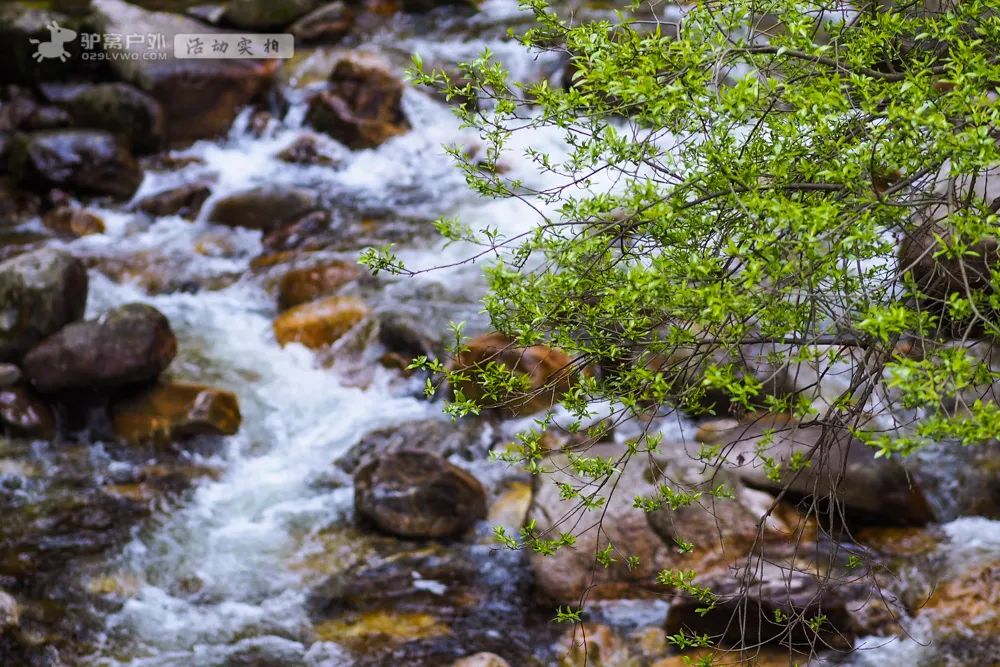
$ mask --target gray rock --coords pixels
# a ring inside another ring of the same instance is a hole
[[[87,294],[87,273],[81,262],[68,253],[52,249],[40,249],[0,263],[0,361],[16,361],[39,341],[57,331],[65,325],[82,317],[85,310]]]
[[[21,379],[22,375],[20,368],[17,365],[9,363],[0,363],[0,387],[8,387],[14,385]]]
[[[69,102],[69,110],[75,122],[80,126],[105,130],[120,136],[137,152],[153,152],[161,147],[165,139],[165,120],[161,106],[152,96],[128,84],[116,82],[97,84],[85,89]]]
[[[299,188],[272,186],[261,186],[233,194],[217,201],[208,216],[209,221],[231,227],[240,227],[271,232],[299,218],[318,207],[318,201],[315,193]]]

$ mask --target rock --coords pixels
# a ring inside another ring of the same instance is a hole
[[[453,663],[452,667],[510,667],[509,663],[500,656],[494,653],[484,652],[474,654],[464,657]]]
[[[699,577],[694,580],[695,585],[709,588],[718,598],[716,606],[706,613],[698,613],[705,603],[683,594],[674,597],[670,604],[665,629],[669,636],[682,630],[719,638],[719,643],[725,647],[748,647],[779,642],[783,645],[802,651],[818,645],[843,650],[850,649],[858,630],[853,619],[856,607],[852,602],[873,594],[868,583],[833,580],[767,561],[761,562],[755,559],[748,575],[746,562],[741,563],[734,572]],[[807,621],[821,617],[825,619],[816,629],[810,628]],[[744,585],[743,578],[748,576],[749,585]]]
[[[20,610],[16,600],[11,595],[0,589],[0,637],[7,631],[17,629],[20,623]]]
[[[300,164],[332,166],[338,164],[338,160],[332,156],[326,154],[321,150],[314,136],[304,135],[297,139],[290,145],[277,154],[277,158],[285,162]]]
[[[86,88],[68,102],[68,108],[77,126],[99,129],[116,134],[135,151],[141,153],[155,152],[163,146],[166,136],[166,123],[161,105],[152,96],[126,83],[100,83]]]
[[[335,43],[345,36],[351,29],[354,23],[354,8],[339,0],[325,4],[299,19],[289,28],[289,32],[295,36],[297,43],[320,42]]]
[[[313,127],[328,134],[352,149],[374,148],[392,137],[405,132],[410,128],[401,108],[403,84],[383,70],[354,59],[348,58],[337,63],[330,78],[330,88],[313,97],[310,102],[306,120]]]
[[[832,498],[849,519],[892,524],[923,524],[933,519],[931,510],[921,490],[915,486],[905,468],[894,460],[874,458],[874,450],[844,433],[836,434],[829,445],[813,455],[810,464],[796,473],[788,468],[793,456],[808,457],[823,433],[820,426],[801,427],[789,417],[766,415],[746,420],[736,427],[719,433],[719,440],[727,456],[722,467],[751,486],[777,493],[787,486],[789,491],[800,496],[812,496],[828,510]],[[761,455],[773,458],[781,470],[781,479],[777,482],[769,477]],[[769,428],[773,430],[773,438],[762,453],[757,450]]]
[[[276,251],[286,251],[294,249],[321,249],[330,244],[331,237],[336,237],[337,233],[332,231],[330,214],[326,211],[313,211],[290,223],[265,235],[262,241],[265,248]]]
[[[518,534],[525,523],[528,512],[531,506],[532,498],[532,486],[526,482],[514,481],[499,496],[489,508],[487,520],[491,526],[501,525],[512,535]]]
[[[139,444],[150,442],[161,445],[168,444],[182,438],[199,435],[234,435],[242,422],[237,398],[232,392],[196,384],[162,381],[149,389],[113,404],[111,411],[115,434],[122,440],[130,444]]]
[[[576,374],[572,359],[563,352],[541,345],[537,345],[526,348],[517,347],[500,333],[490,333],[471,340],[466,347],[451,363],[452,370],[462,371],[473,377],[453,389],[460,391],[466,399],[482,400],[486,397],[483,388],[475,379],[475,373],[480,372],[491,362],[499,363],[516,372],[529,377],[531,390],[527,393],[512,394],[486,407],[499,409],[504,413],[512,416],[529,414],[553,407],[557,404],[562,394],[569,390]]]
[[[278,307],[283,310],[333,294],[340,288],[361,276],[362,272],[357,264],[339,260],[335,260],[314,266],[290,270],[281,277],[278,286]]]
[[[177,59],[173,57],[174,36],[178,34],[202,34],[216,32],[213,28],[193,19],[165,12],[149,12],[120,0],[93,0],[92,5],[97,31],[104,33],[132,34],[139,25],[144,33],[164,36],[163,44],[152,48],[145,42],[130,49],[140,55],[136,60],[125,58],[108,61],[121,79],[142,89],[158,101],[164,112],[168,142],[176,144],[217,136],[227,131],[240,110],[256,96],[268,89],[280,62],[274,59]],[[165,54],[162,58],[145,54]]]
[[[128,199],[135,193],[143,179],[142,171],[130,152],[110,133],[96,130],[49,130],[16,137],[10,149],[11,171],[23,182],[37,188],[59,187],[86,193],[108,195],[121,199]]]
[[[211,194],[211,189],[206,183],[190,183],[181,186],[149,195],[135,203],[135,209],[155,217],[178,215],[187,219],[192,220],[196,218],[203,204]]]
[[[283,28],[312,10],[319,4],[322,0],[283,0],[279,3],[272,0],[230,0],[227,5],[223,16],[223,20],[238,28],[254,30],[269,30]]]
[[[87,274],[82,264],[67,252],[51,249],[43,249],[24,254],[0,263],[0,360],[8,361],[17,360],[41,339],[55,332],[68,323],[81,318],[85,310],[87,294]]]
[[[45,439],[51,438],[55,432],[55,420],[51,409],[28,388],[23,386],[10,386],[0,388],[0,421],[7,425],[15,434],[34,438]]]
[[[3,3],[0,7],[0,81],[26,83],[63,78],[74,73],[80,65],[80,40],[75,39],[80,29],[80,21],[64,14],[41,7],[34,7],[29,3]],[[32,43],[31,39],[47,42],[55,38],[63,43],[63,50],[69,54],[66,59],[46,58],[39,62],[33,58],[38,46]],[[53,21],[68,31],[55,36],[50,28]]]
[[[615,667],[628,664],[628,648],[619,636],[607,625],[592,623],[583,623],[569,628],[560,640],[557,649],[560,667]]]
[[[106,229],[103,220],[96,214],[90,210],[77,208],[70,206],[60,206],[47,212],[43,217],[43,224],[52,231],[62,236],[77,237],[103,233]]]
[[[442,7],[450,7],[463,6],[473,8],[478,6],[480,0],[402,0],[402,6],[404,11],[414,13],[418,13],[427,12]]]
[[[341,337],[368,315],[369,309],[359,298],[352,296],[333,296],[296,306],[279,315],[273,322],[273,327],[277,341],[283,346],[293,342],[300,343],[312,349],[316,349],[327,346]]]
[[[485,490],[475,477],[433,453],[412,449],[388,453],[361,467],[355,474],[355,506],[359,514],[371,520],[381,529],[391,534],[413,538],[443,538],[456,536],[469,528],[472,524],[486,516]]]
[[[66,389],[111,388],[154,380],[170,363],[177,351],[177,342],[167,318],[153,307],[143,304],[128,304],[109,311],[98,320],[70,324],[32,349],[24,359],[23,369],[27,378],[41,391],[47,393]]]
[[[28,90],[15,86],[6,86],[0,90],[0,133],[26,132],[64,127],[73,123],[70,115],[60,107],[46,104],[40,101]]]
[[[939,582],[932,594],[918,613],[920,617],[930,619],[937,635],[946,638],[1000,638],[1000,560],[993,561],[962,568],[955,577]]]
[[[399,426],[376,430],[363,436],[357,444],[336,461],[337,466],[353,475],[361,465],[365,465],[384,455],[402,450],[421,450],[447,458],[458,456],[469,461],[481,460],[487,453],[489,444],[483,442],[481,427],[471,420],[462,420],[456,423],[438,419],[430,419],[404,423]]]
[[[8,363],[0,363],[0,388],[4,388],[12,386],[18,382],[23,377],[20,369],[17,365]]]
[[[37,215],[40,209],[41,203],[39,199],[35,194],[20,189],[10,178],[0,176],[0,227],[18,225]],[[0,165],[4,164],[3,156],[0,154]]]
[[[241,227],[268,232],[273,231],[317,208],[318,202],[316,195],[312,192],[304,189],[275,186],[260,186],[230,195],[217,201],[208,216],[210,222],[231,227]]]

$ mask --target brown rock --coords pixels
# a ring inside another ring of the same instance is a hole
[[[313,127],[330,135],[352,149],[372,148],[408,130],[409,126],[401,107],[403,87],[401,82],[382,69],[349,58],[339,62],[331,75],[329,89],[316,95],[310,102],[307,120]]]
[[[390,452],[363,466],[355,474],[355,507],[359,513],[372,521],[382,530],[403,537],[428,538],[441,538],[454,536],[465,531],[476,521],[486,517],[485,490],[475,477],[436,454],[420,450],[400,450]]]
[[[178,215],[191,220],[196,218],[203,204],[211,194],[211,188],[203,183],[190,183],[179,187],[153,194],[143,198],[135,204],[135,209],[156,217],[172,215]]]
[[[571,626],[559,641],[557,649],[560,667],[610,667],[628,664],[628,648],[619,636],[607,625],[592,623]]]
[[[333,296],[296,306],[278,316],[272,324],[277,340],[282,346],[295,341],[313,349],[324,347],[334,342],[368,315],[369,309],[359,298],[351,296]]]
[[[281,277],[278,287],[278,306],[283,310],[332,294],[361,275],[361,271],[357,264],[338,260],[311,267],[290,270]]]
[[[237,399],[232,392],[196,384],[177,382],[162,382],[138,394],[116,403],[112,406],[112,415],[115,432],[120,439],[131,444],[139,444],[148,442],[163,445],[185,437],[205,434],[214,435],[232,435],[238,431],[241,421],[241,416]]]
[[[106,230],[103,220],[97,215],[86,209],[80,209],[69,206],[60,206],[47,212],[43,218],[43,223],[47,228],[60,235],[76,237],[102,233]]]
[[[458,659],[451,667],[510,667],[509,663],[500,656],[494,653],[485,652],[481,652]]]
[[[120,78],[142,89],[158,101],[164,112],[168,142],[176,144],[217,136],[227,131],[240,110],[256,96],[268,88],[281,62],[273,59],[177,59],[173,57],[174,36],[178,34],[202,34],[216,32],[214,28],[195,20],[171,13],[147,11],[121,0],[94,0],[92,6],[97,32],[105,33],[132,34],[139,27],[144,28],[141,32],[164,36],[163,44],[151,49],[146,42],[122,50],[140,54],[137,59],[117,59],[108,62]],[[165,55],[162,59],[148,54]]]
[[[996,560],[984,564],[966,568],[955,577],[941,582],[918,614],[931,619],[937,633],[943,636],[960,638],[970,636],[995,639],[1000,636],[1000,561]]]
[[[347,34],[353,26],[355,9],[344,2],[336,1],[322,6],[296,21],[289,29],[298,42],[316,42],[335,43]]]
[[[24,222],[38,214],[41,202],[36,195],[18,188],[10,178],[0,176],[0,227],[10,225],[16,225]],[[0,163],[4,162],[2,133],[0,135]]]
[[[154,152],[162,146],[165,133],[165,120],[160,104],[150,95],[128,84],[115,82],[96,84],[84,88],[67,103],[76,126],[105,130],[118,136],[136,152]]]
[[[560,396],[569,389],[576,375],[571,358],[563,352],[541,345],[537,345],[526,348],[517,347],[500,333],[490,333],[471,340],[464,351],[451,362],[452,370],[464,371],[473,376],[492,362],[499,363],[516,372],[529,376],[531,389],[528,393],[510,395],[487,407],[496,408],[509,415],[529,414],[553,407],[558,403]],[[482,400],[485,396],[483,389],[473,378],[455,387],[468,399]]]
[[[330,166],[338,164],[338,160],[332,156],[325,154],[318,145],[316,139],[312,136],[305,135],[299,138],[277,154],[278,159],[285,162],[309,165],[319,165]]]
[[[22,374],[20,368],[14,364],[0,362],[0,387],[9,387],[14,385],[22,379]]]
[[[332,236],[330,226],[331,221],[330,214],[326,211],[313,211],[288,224],[265,235],[262,241],[265,248],[276,251],[279,256],[291,249],[321,249],[330,243]],[[254,265],[258,268],[267,264],[272,261],[263,258]]]
[[[0,387],[0,420],[11,428],[14,433],[19,435],[43,439],[51,438],[55,432],[55,420],[51,409],[27,387],[22,386]]]
[[[274,186],[260,186],[233,194],[217,201],[208,216],[209,221],[231,227],[241,227],[268,232],[275,230],[317,208],[318,203],[315,194],[305,189]]]
[[[32,349],[24,359],[23,369],[26,377],[43,393],[67,389],[110,388],[153,380],[164,370],[176,354],[177,346],[174,334],[166,317],[153,307],[143,304],[129,304],[110,311],[98,320],[74,323],[65,327]]]

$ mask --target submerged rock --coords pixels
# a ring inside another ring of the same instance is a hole
[[[313,127],[328,134],[352,149],[374,148],[389,139],[407,131],[409,126],[401,107],[403,87],[401,82],[382,69],[348,57],[338,63],[331,74],[329,89],[318,94],[310,101],[307,120]]]
[[[452,537],[465,531],[473,524],[486,516],[485,490],[478,480],[468,472],[449,463],[442,457],[426,451],[409,449],[390,452],[363,466],[355,474],[355,507],[361,515],[371,520],[382,530],[402,537],[431,538]]]
[[[16,137],[10,149],[11,171],[23,182],[38,188],[59,187],[91,194],[102,194],[124,199],[131,197],[144,179],[141,169],[130,152],[111,133],[95,130],[49,130]]]
[[[336,158],[323,152],[314,136],[303,135],[277,154],[277,158],[282,161],[299,164],[333,166],[339,162]]]
[[[52,249],[40,249],[0,263],[0,361],[17,360],[41,339],[55,332],[65,325],[82,317],[85,310],[87,294],[87,273],[81,262],[68,253]]]
[[[162,382],[146,390],[112,405],[111,411],[115,434],[121,439],[131,444],[152,443],[163,445],[181,438],[198,435],[234,435],[238,430],[242,420],[236,395],[229,391],[191,383],[173,382]]]
[[[47,212],[43,218],[43,224],[54,233],[65,236],[78,237],[101,233],[105,231],[104,221],[96,214],[89,210],[77,208],[70,206],[59,206]]]
[[[41,392],[51,392],[68,389],[111,388],[154,380],[170,363],[177,351],[176,339],[167,318],[152,306],[141,304],[128,304],[112,310],[97,320],[75,323],[67,326],[32,349],[24,359],[24,373]]]
[[[329,345],[341,337],[368,315],[369,309],[359,298],[352,296],[333,296],[296,306],[278,316],[273,323],[273,329],[277,340],[282,346],[295,342],[300,343],[312,349],[318,349]]]
[[[147,42],[132,46],[124,45],[123,51],[139,54],[137,59],[123,58],[109,61],[110,65],[122,79],[142,89],[158,101],[164,111],[168,141],[172,143],[184,143],[221,134],[228,130],[239,111],[256,96],[269,87],[280,62],[274,59],[178,59],[173,57],[174,37],[178,34],[207,34],[218,30],[193,19],[166,12],[151,12],[120,0],[93,0],[92,6],[98,32],[131,35],[140,26],[144,34],[163,35],[163,41],[151,47]]]
[[[278,307],[283,310],[330,295],[345,285],[361,276],[362,272],[357,264],[339,260],[335,260],[313,266],[293,269],[282,275],[278,285]]]
[[[23,386],[0,387],[0,422],[4,423],[17,435],[45,439],[51,438],[55,432],[55,419],[50,407],[45,403],[28,388]]]
[[[485,392],[474,376],[492,362],[498,363],[517,373],[528,376],[530,388],[528,392],[512,394],[487,407],[497,408],[507,415],[523,415],[554,407],[558,402],[561,395],[569,389],[576,374],[572,359],[563,352],[541,345],[536,345],[525,348],[516,346],[500,333],[490,333],[471,340],[451,364],[453,370],[465,372],[472,377],[456,387],[468,399],[485,399]]]
[[[210,222],[231,227],[240,227],[268,232],[275,230],[316,209],[318,205],[316,194],[306,189],[275,186],[259,186],[230,195],[217,201],[208,216]]]

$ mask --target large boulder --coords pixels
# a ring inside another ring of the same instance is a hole
[[[242,420],[236,395],[229,391],[191,383],[173,382],[160,382],[152,387],[113,404],[111,411],[115,433],[120,439],[131,444],[153,443],[162,445],[171,443],[178,439],[199,435],[234,435],[238,430]]]
[[[306,14],[321,4],[322,0],[283,0],[279,2],[272,0],[230,0],[226,6],[223,17],[226,22],[236,27],[251,30],[273,30],[282,28]]]
[[[296,306],[284,312],[273,321],[273,329],[278,343],[283,346],[290,343],[299,343],[311,349],[318,349],[329,345],[337,340],[365,318],[370,310],[359,298],[352,296],[332,296]]]
[[[525,348],[517,346],[500,333],[490,333],[470,340],[466,347],[451,363],[452,370],[463,372],[469,378],[453,387],[467,399],[485,400],[486,396],[484,387],[475,377],[492,363],[501,364],[513,372],[528,376],[530,391],[513,393],[486,407],[496,408],[509,415],[523,415],[554,407],[565,392],[569,390],[576,376],[576,372],[572,359],[561,351],[541,345],[536,345]]]
[[[81,40],[77,38],[81,28],[79,19],[45,8],[54,3],[28,3],[15,2],[0,4],[0,81],[26,83],[69,77],[85,64],[80,58]],[[33,38],[40,43],[52,41],[54,37],[62,44],[63,50],[68,54],[67,58],[45,58],[39,61],[34,57],[40,45],[30,42]],[[54,23],[60,29],[54,34],[52,30]]]
[[[422,450],[407,449],[390,452],[362,466],[354,475],[356,510],[385,532],[403,537],[416,538],[444,538],[458,535],[486,516],[485,489],[475,477],[438,455]]]
[[[120,199],[128,199],[135,193],[143,179],[142,170],[130,152],[111,133],[95,130],[51,130],[16,136],[10,148],[10,169],[22,182],[38,188],[58,187],[90,194],[110,195]]]
[[[110,311],[97,320],[73,323],[41,342],[24,357],[23,369],[26,377],[43,393],[69,389],[110,388],[152,381],[167,367],[177,352],[177,342],[167,317],[151,306],[142,304],[127,304]]]
[[[258,186],[229,195],[216,201],[208,216],[210,222],[231,227],[239,227],[268,232],[274,231],[316,209],[319,203],[315,193],[305,189],[276,186]]]
[[[67,253],[52,249],[40,249],[0,263],[0,351],[0,360],[17,360],[39,341],[69,323],[82,317],[85,310],[87,294],[87,273],[81,262]]]
[[[269,87],[273,76],[280,64],[276,59],[177,59],[173,57],[174,36],[178,34],[212,33],[215,29],[193,19],[165,12],[150,12],[120,0],[93,0],[92,7],[98,30],[103,33],[163,35],[163,44],[153,49],[145,42],[132,48],[139,53],[137,59],[122,58],[109,61],[119,77],[147,92],[160,103],[165,113],[168,142],[184,143],[221,134],[227,131],[241,108]]]
[[[405,132],[410,128],[401,107],[403,84],[384,69],[353,58],[347,58],[338,62],[331,74],[329,88],[313,97],[309,105],[307,120],[313,127],[330,135],[352,149],[374,148],[390,138]]]
[[[100,129],[116,134],[136,152],[153,152],[161,147],[165,138],[165,120],[161,106],[152,96],[126,83],[115,82],[97,84],[85,88],[69,101],[68,107],[73,119],[78,126]]]
[[[894,524],[923,524],[933,519],[931,509],[921,489],[916,486],[906,468],[894,460],[874,457],[874,450],[847,433],[834,431],[827,432],[820,426],[803,426],[789,417],[778,415],[757,415],[711,433],[710,442],[721,446],[726,455],[722,468],[752,487],[779,493],[786,489],[795,496],[814,498],[823,510],[855,521]]]

